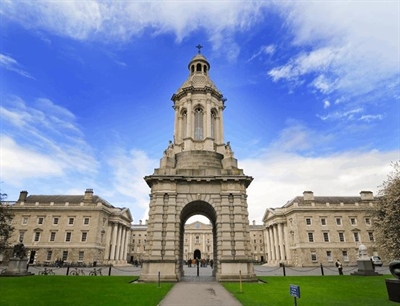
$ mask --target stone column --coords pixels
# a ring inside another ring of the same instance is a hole
[[[130,232],[130,228],[128,227],[126,227],[124,243],[124,247],[123,258],[121,258],[125,261],[127,261],[128,256],[127,255],[129,252],[130,254],[129,249],[129,244]]]
[[[194,136],[192,132],[193,113],[192,106],[192,100],[190,99],[188,99],[187,108],[187,129],[186,136],[189,137],[194,138]]]
[[[287,261],[287,264],[292,264],[291,252],[290,251],[289,234],[288,228],[287,224],[284,224],[283,231],[284,238],[285,242],[285,249]]]
[[[122,225],[118,224],[117,228],[117,232],[116,247],[115,260],[118,260],[119,259],[120,249],[120,243],[121,237]]]
[[[274,233],[274,227],[272,224],[270,227],[270,231],[271,247],[271,260],[274,264],[276,260],[275,246]]]
[[[270,227],[267,227],[266,230],[266,239],[267,247],[268,259],[267,257],[268,263],[270,263],[272,259],[271,242],[271,231]]]
[[[224,139],[223,119],[223,107],[220,107],[219,110],[219,122],[218,127],[217,129],[218,133],[216,137],[218,136],[217,140],[219,141],[216,143],[223,143]]]
[[[124,225],[121,224],[121,230],[120,247],[119,245],[120,252],[118,258],[118,260],[122,260],[124,252],[125,240],[126,233],[126,229]]]
[[[175,141],[179,142],[180,143],[182,139],[181,133],[182,129],[182,123],[181,116],[179,113],[179,107],[174,106],[175,114],[175,129],[174,134],[176,138]]]
[[[208,99],[207,98],[206,105],[206,132],[205,136],[208,138],[211,138],[211,119],[212,121],[211,114],[211,104],[210,106],[211,101]]]
[[[280,259],[279,254],[279,245],[277,229],[278,230],[277,224],[275,224],[273,225],[274,241],[274,245],[275,259],[277,263],[278,263]]]
[[[117,223],[113,223],[112,226],[112,232],[111,249],[110,260],[114,260],[115,258],[115,253],[116,247],[115,249],[117,237]]]
[[[278,229],[278,242],[280,254],[280,261],[284,260],[285,258],[285,252],[283,247],[284,243],[282,234],[283,232],[283,225],[282,223],[278,223],[277,227]]]

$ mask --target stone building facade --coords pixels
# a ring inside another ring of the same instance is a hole
[[[14,216],[12,223],[15,229],[9,243],[14,244],[22,239],[28,251],[28,257],[31,264],[50,263],[62,258],[67,263],[90,263],[122,265],[135,260],[142,261],[148,244],[147,238],[148,220],[134,225],[128,208],[116,208],[103,199],[93,194],[93,190],[87,189],[84,195],[67,196],[53,195],[27,195],[26,191],[21,192],[19,199],[9,207]],[[335,260],[339,259],[346,265],[356,265],[358,253],[358,247],[362,242],[367,248],[370,256],[379,254],[374,244],[373,220],[371,211],[375,200],[372,192],[362,191],[359,196],[349,197],[327,196],[314,196],[313,192],[305,191],[302,196],[298,196],[280,208],[268,208],[263,218],[263,225],[248,224],[252,260],[274,266],[281,264],[298,267],[306,266],[333,265]],[[214,239],[212,225],[197,221],[184,226],[183,261],[198,256],[205,259],[214,259]]]
[[[212,227],[210,223],[207,224],[199,221],[192,222],[194,223],[185,224],[184,233],[184,255],[183,260],[195,259],[196,258],[210,260],[214,257]],[[147,229],[147,222],[143,225],[141,221],[139,224],[134,224],[132,225],[131,260],[136,260],[141,261],[142,258],[146,249],[147,237],[146,233]],[[256,225],[254,220],[253,224],[249,226],[251,241],[252,257],[254,262],[263,262],[265,257],[265,247],[263,229],[263,225]]]
[[[332,265],[337,258],[347,265],[355,265],[358,257],[358,248],[361,243],[368,247],[370,257],[378,252],[374,246],[374,239],[372,211],[375,203],[373,193],[369,191],[361,191],[359,196],[350,197],[330,196],[316,196],[310,191],[305,191],[302,196],[298,196],[280,208],[271,208],[267,209],[263,218],[264,230],[264,237],[266,244],[266,261],[271,265],[278,265],[282,263],[286,265],[300,267],[305,266]]]
[[[264,239],[264,229],[263,225],[256,225],[255,221],[253,221],[252,225],[249,226],[250,236],[250,240],[252,252],[252,257],[254,261],[260,263],[264,263],[265,261],[266,247]]]
[[[131,234],[131,225],[132,219],[129,209],[115,207],[100,197],[93,194],[93,190],[87,189],[83,195],[28,195],[27,191],[22,191],[18,200],[9,209],[14,215],[12,225],[15,229],[9,241],[12,245],[19,241],[23,242],[28,251],[29,264],[53,263],[57,260],[62,260],[66,263],[80,263],[91,264],[95,262],[99,264],[112,264],[117,265],[126,264]]]

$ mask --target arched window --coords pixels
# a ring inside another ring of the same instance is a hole
[[[184,139],[187,135],[187,112],[185,109],[182,113],[182,127],[181,125],[182,131],[182,136]]]
[[[194,112],[194,139],[197,140],[202,140],[203,138],[203,110],[199,107],[197,107]]]
[[[203,70],[204,68],[204,73],[207,74],[207,65],[204,65]]]
[[[216,119],[217,115],[215,110],[212,110],[211,113],[211,138],[215,139],[216,135]]]
[[[202,66],[199,62],[196,67],[196,71],[199,72],[201,72],[202,68]]]
[[[193,64],[191,67],[191,74],[195,73],[194,72],[194,68],[195,68]]]

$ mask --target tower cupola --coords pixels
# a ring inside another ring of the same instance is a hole
[[[175,113],[173,141],[170,141],[168,148],[165,150],[163,159],[161,161],[161,168],[203,168],[204,166],[213,164],[217,168],[237,168],[237,162],[234,158],[229,143],[225,144],[224,139],[223,113],[226,100],[211,79],[209,75],[210,65],[204,55],[200,53],[201,45],[196,47],[200,50],[190,61],[188,65],[189,74],[187,78],[171,98]],[[196,162],[187,163],[188,158],[182,156],[191,156],[191,160],[196,160]]]

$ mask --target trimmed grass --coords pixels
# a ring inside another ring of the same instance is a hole
[[[242,283],[243,293],[240,293],[240,287],[238,283],[223,283],[223,286],[229,291],[245,306],[264,306],[268,305],[275,306],[281,306],[294,305],[294,297],[291,296],[289,290],[291,284],[300,286],[300,297],[297,301],[297,305],[318,306],[371,306],[400,305],[397,303],[389,301],[386,289],[385,278],[392,278],[391,275],[366,277],[345,275],[343,276],[318,276],[258,277],[268,283]]]
[[[31,305],[50,305],[54,306],[61,305],[71,305],[75,306],[86,305],[114,305],[147,306],[157,305],[174,285],[173,283],[161,283],[160,288],[157,287],[157,283],[139,283],[131,284],[130,282],[139,277],[127,276],[87,277],[59,276],[29,276],[27,277],[0,277],[0,305],[4,306]]]

